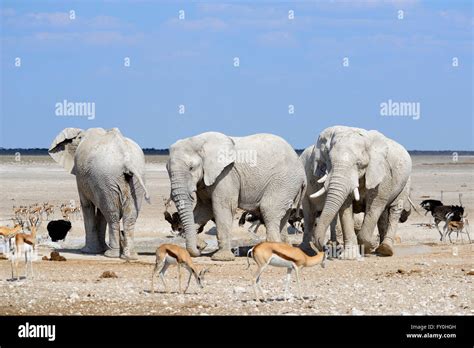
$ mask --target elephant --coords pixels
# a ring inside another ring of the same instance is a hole
[[[298,201],[299,205],[306,186],[306,179],[303,167],[294,149],[284,140],[276,135],[266,134],[258,134],[242,137],[231,137],[218,132],[208,132],[180,140],[171,146],[167,168],[171,183],[171,197],[175,204],[184,228],[187,249],[193,257],[201,255],[197,245],[197,229],[201,229],[210,220],[214,218],[217,230],[218,251],[211,256],[213,260],[227,261],[234,260],[235,256],[231,251],[230,236],[235,212],[238,207],[261,216],[266,227],[268,241],[280,241],[292,206]],[[193,211],[194,193],[196,197],[196,204]]]
[[[310,196],[321,189],[324,185],[318,181],[323,179],[323,173],[317,173],[316,169],[317,163],[314,158],[315,154],[315,145],[311,145],[304,150],[300,156],[300,160],[304,166],[307,183],[306,191],[302,202],[304,221],[304,230],[302,246],[308,245],[314,234],[318,215],[321,213],[324,207],[324,203],[325,195],[322,195],[316,198],[310,198]],[[337,218],[336,216],[330,224],[331,234],[331,241],[337,242],[336,232]],[[304,249],[311,254],[311,250]]]
[[[48,151],[51,157],[68,171],[75,176],[83,214],[86,237],[85,244],[81,251],[85,253],[96,254],[103,254],[108,257],[119,257],[125,259],[136,259],[133,242],[134,228],[144,196],[149,203],[149,196],[145,183],[145,160],[143,151],[134,141],[123,136],[117,128],[106,130],[99,128],[92,128],[85,130],[74,128],[65,128],[55,138]],[[107,223],[109,227],[109,245],[104,241]],[[120,229],[121,219],[123,223],[123,234]]]
[[[344,236],[345,247],[359,244],[363,246],[365,252],[369,252],[376,247],[375,253],[384,256],[393,256],[393,243],[399,219],[409,195],[410,185],[410,177],[412,165],[410,156],[404,147],[396,142],[386,137],[378,131],[344,126],[333,126],[322,131],[316,143],[314,155],[316,176],[324,175],[320,181],[325,183],[320,190],[309,197],[316,198],[324,194],[326,196],[323,210],[313,235],[317,247],[322,251],[326,230],[338,212]],[[356,235],[354,231],[353,213],[365,213],[363,222],[360,232]],[[380,245],[376,244],[374,234],[377,225],[380,237]]]

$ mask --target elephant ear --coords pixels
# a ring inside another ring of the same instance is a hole
[[[236,157],[235,150],[235,143],[231,138],[223,134],[215,132],[203,133],[204,140],[201,151],[201,155],[203,162],[204,182],[206,186],[212,185],[225,167],[234,162]]]
[[[327,167],[328,163],[326,163],[326,156],[323,156],[328,153],[330,148],[330,138],[333,134],[327,130],[325,130],[319,136],[314,147],[313,154],[313,175],[317,177],[323,176],[328,169]]]
[[[50,155],[54,160],[65,168],[70,173],[74,174],[74,158],[76,149],[80,141],[83,131],[82,129],[74,128],[64,128],[57,136],[52,143],[48,151]]]
[[[385,137],[380,133],[376,131],[369,131],[368,134],[369,139],[368,145],[369,163],[366,172],[365,176],[366,186],[367,189],[372,189],[379,185],[387,174],[390,169],[387,161],[388,147]]]
[[[313,170],[313,174],[314,176],[318,176],[318,170],[319,162],[321,158],[321,151],[317,146],[313,146],[313,150],[312,155],[313,162],[312,166]]]

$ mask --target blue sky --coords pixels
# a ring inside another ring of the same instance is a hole
[[[303,148],[313,143],[320,131],[329,126],[340,124],[378,130],[410,149],[429,150],[473,150],[473,34],[474,25],[472,1],[369,0],[365,1],[235,1],[231,2],[205,1],[20,1],[2,0],[1,5],[1,112],[0,147],[48,147],[58,132],[65,127],[117,127],[144,147],[166,148],[178,139],[211,130],[239,136],[262,132],[279,134],[297,148]],[[95,102],[96,114],[93,120],[78,116],[56,116],[55,104],[66,99],[71,102]],[[420,103],[420,117],[381,117],[380,104],[387,101]],[[130,67],[124,67],[124,57],[130,57]],[[240,67],[234,67],[234,57],[240,58]],[[16,57],[21,58],[21,67],[14,66]],[[179,105],[185,105],[185,114],[179,114]],[[179,10],[184,10],[185,20],[179,19]],[[344,57],[349,58],[349,66],[343,66]],[[294,19],[288,19],[290,10],[294,10]],[[458,59],[458,67],[453,67],[453,57]],[[289,105],[294,105],[294,114],[289,114]],[[69,18],[71,9],[76,19]]]

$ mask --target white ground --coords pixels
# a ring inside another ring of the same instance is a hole
[[[430,222],[430,217],[413,213],[405,224],[400,224],[398,233],[401,243],[396,246],[396,255],[389,258],[367,257],[361,261],[329,261],[325,269],[318,267],[302,271],[302,290],[305,300],[282,301],[285,269],[267,269],[262,278],[262,287],[268,291],[269,302],[261,303],[253,300],[251,281],[255,266],[247,271],[245,257],[229,263],[213,262],[207,257],[196,258],[196,263],[201,267],[209,267],[204,289],[198,289],[193,281],[189,294],[149,293],[153,259],[152,252],[162,241],[183,242],[170,236],[170,228],[163,217],[163,204],[169,195],[169,182],[164,165],[165,158],[158,156],[147,156],[147,184],[153,203],[144,205],[136,226],[136,243],[140,254],[138,262],[127,263],[98,256],[87,256],[72,251],[60,253],[69,259],[65,262],[41,261],[42,255],[49,255],[50,248],[43,246],[39,249],[39,260],[34,262],[35,278],[31,280],[11,281],[10,261],[0,259],[0,314],[153,314],[434,314],[474,314],[473,291],[473,276],[469,274],[473,268],[473,246],[466,242],[466,236],[452,244],[439,242],[438,231],[417,225]],[[11,225],[12,205],[26,205],[46,201],[56,205],[78,199],[74,176],[69,174],[47,157],[23,157],[21,162],[15,162],[14,157],[1,156],[0,161],[0,225]],[[443,203],[458,204],[458,194],[462,193],[462,201],[470,217],[474,216],[474,158],[461,156],[457,163],[449,156],[414,156],[411,199],[417,203],[424,199],[440,199],[443,190]],[[73,228],[63,248],[78,247],[83,242],[84,232],[82,219],[72,220]],[[234,244],[244,244],[250,235],[235,222]],[[170,268],[167,275],[168,283],[173,290],[177,290],[176,269]],[[215,244],[215,231],[209,223],[205,237],[211,246]],[[99,279],[102,272],[115,271],[119,278]],[[42,223],[39,234],[44,236],[46,223]],[[296,295],[296,283],[294,279],[290,291]],[[297,243],[302,235],[292,235],[292,240]],[[158,279],[155,287],[162,292],[162,285]],[[258,234],[263,238],[264,228]]]

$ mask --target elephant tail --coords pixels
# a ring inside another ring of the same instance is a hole
[[[136,168],[129,163],[128,162],[125,166],[125,173],[129,175],[134,176],[136,177],[140,185],[141,185],[145,192],[145,199],[148,203],[152,203],[150,201],[150,197],[148,193],[148,191],[144,183],[142,176],[136,169]]]

